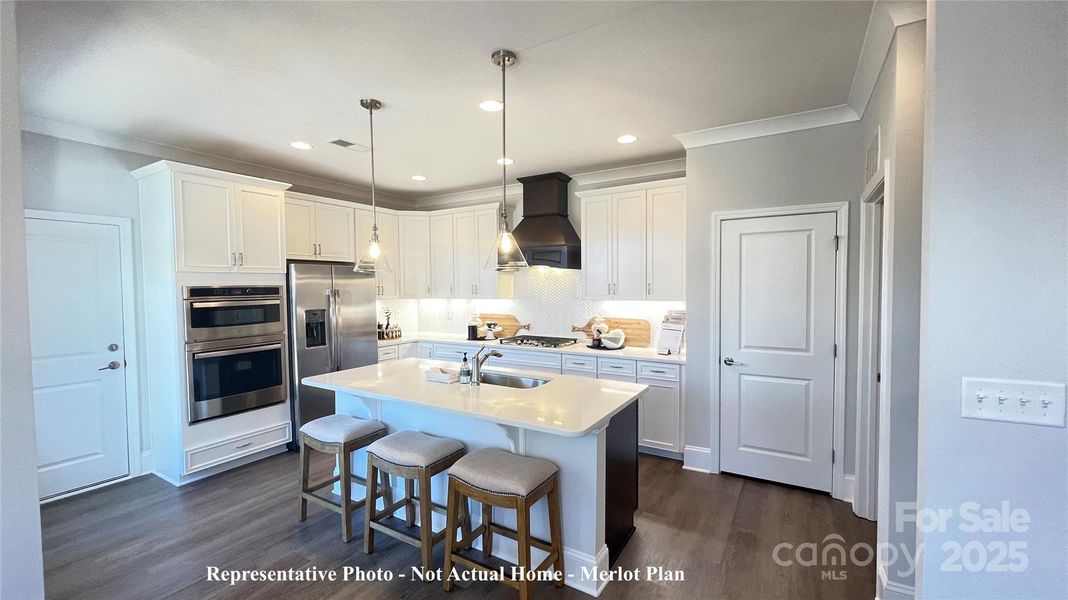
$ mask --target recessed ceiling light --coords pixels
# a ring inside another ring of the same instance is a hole
[[[630,134],[626,134],[617,138],[617,142],[621,144],[629,144],[637,141],[638,138],[635,136]]]
[[[498,165],[511,165],[515,162],[511,159],[506,157],[505,158],[501,158],[496,161]]]
[[[491,112],[496,112],[501,111],[503,107],[502,103],[496,100],[486,100],[479,103],[479,108],[484,111]]]
[[[424,181],[428,178],[427,177],[422,175],[414,175],[410,177],[412,180],[422,182],[420,181]]]
[[[290,146],[295,149],[302,150],[309,150],[313,148],[313,146],[306,142],[297,140],[299,141],[294,141],[290,143]]]

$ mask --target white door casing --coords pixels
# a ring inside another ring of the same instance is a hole
[[[837,217],[834,212],[762,217],[722,221],[720,236],[720,456],[721,470],[824,491],[832,490],[832,454],[835,436],[835,404],[836,278],[838,270],[836,252]],[[723,364],[731,358],[737,365]]]
[[[99,217],[83,217],[89,222],[77,222],[80,216],[27,210],[27,239],[32,353],[40,493],[45,499],[140,472],[139,422],[136,399],[136,350],[132,329],[132,279],[128,221]]]

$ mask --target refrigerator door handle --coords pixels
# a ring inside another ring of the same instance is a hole
[[[335,287],[332,291],[333,295],[334,314],[332,319],[333,331],[333,342],[332,347],[334,351],[334,355],[333,366],[336,370],[340,370],[341,356],[340,338],[341,334],[341,314],[340,289]]]
[[[331,371],[335,370],[336,364],[335,354],[336,340],[336,333],[334,328],[335,318],[334,288],[329,288],[324,291],[327,304],[326,313],[328,321],[327,328],[328,367]]]

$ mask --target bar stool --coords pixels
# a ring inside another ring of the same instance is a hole
[[[366,480],[352,472],[351,453],[387,435],[385,426],[379,421],[361,419],[343,414],[333,414],[308,422],[300,428],[300,522],[307,520],[308,501],[312,501],[342,515],[342,540],[347,543],[352,539],[351,513],[367,503],[367,498],[374,498],[369,504],[373,505],[379,496],[371,494],[369,489],[364,499],[354,502],[351,498],[351,485],[353,481],[367,488]],[[339,456],[339,474],[331,479],[313,485],[309,484],[310,450]],[[315,492],[340,481],[341,503],[336,502],[329,498],[318,495]],[[384,490],[387,505],[391,502],[390,489],[387,485]]]
[[[364,551],[369,554],[373,552],[375,530],[422,549],[421,560],[424,571],[430,571],[433,547],[447,535],[445,530],[433,533],[432,513],[445,514],[445,506],[433,503],[431,491],[431,478],[452,466],[464,453],[464,445],[456,440],[437,437],[415,431],[406,430],[391,434],[372,443],[367,450],[368,463],[367,472],[371,487],[369,493],[375,493],[378,472],[404,478],[406,495],[395,503],[387,501],[385,509],[379,512],[373,504],[366,515],[364,534]],[[470,528],[466,511],[461,511],[462,530],[466,533]],[[420,524],[417,533],[413,531],[415,518],[413,510],[418,503]],[[394,518],[394,513],[402,507],[406,510],[404,522]],[[418,481],[418,496],[415,495],[415,481]]]
[[[561,536],[561,517],[557,466],[547,460],[513,454],[504,450],[489,448],[475,451],[458,460],[449,470],[449,484],[446,539],[443,588],[450,592],[454,582],[448,577],[454,561],[472,568],[495,572],[499,569],[484,561],[491,556],[493,534],[498,533],[516,541],[518,545],[518,566],[528,573],[522,580],[502,577],[501,582],[518,589],[520,600],[529,600],[533,586],[530,573],[545,570],[551,565],[558,573],[554,586],[563,588],[563,550]],[[454,534],[459,511],[464,509],[469,498],[482,503],[482,524],[471,533],[465,532],[459,543],[454,543]],[[550,541],[532,537],[530,525],[530,506],[547,494]],[[492,522],[492,507],[517,510],[517,528],[513,530]],[[478,535],[482,536],[482,561],[457,553],[470,545]],[[536,567],[531,570],[531,545],[547,552],[548,556]]]

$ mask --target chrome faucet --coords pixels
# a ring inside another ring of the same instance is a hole
[[[476,386],[480,385],[481,373],[482,365],[491,357],[504,357],[498,350],[490,350],[484,355],[481,353],[488,348],[483,344],[475,354],[472,363],[473,370],[472,371],[471,385]]]

